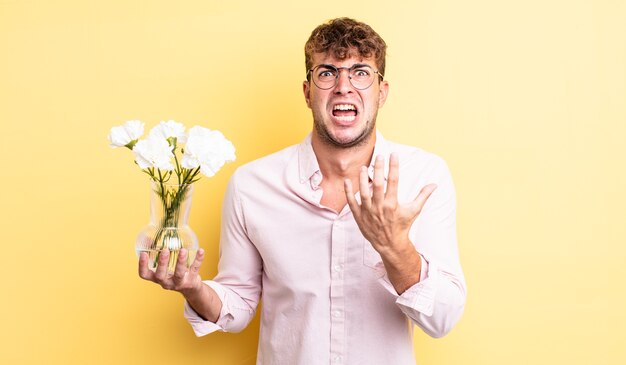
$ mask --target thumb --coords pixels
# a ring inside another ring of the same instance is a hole
[[[410,205],[411,211],[416,215],[420,213],[423,207],[427,200],[437,187],[437,184],[428,184],[422,188],[420,192],[415,199]]]

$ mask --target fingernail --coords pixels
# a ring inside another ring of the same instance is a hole
[[[204,255],[204,249],[200,248],[198,251],[198,254],[202,255],[203,253]]]

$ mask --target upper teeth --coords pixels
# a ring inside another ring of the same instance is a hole
[[[355,109],[354,105],[346,104],[339,104],[334,106],[333,110],[355,110]]]

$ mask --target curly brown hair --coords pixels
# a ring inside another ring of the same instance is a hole
[[[305,64],[307,72],[313,67],[312,62],[312,57],[314,53],[319,53],[332,54],[336,59],[343,60],[352,56],[356,56],[355,52],[358,52],[358,56],[365,58],[374,57],[379,72],[384,75],[385,70],[386,44],[382,38],[368,25],[350,18],[343,17],[330,20],[314,29],[311,34],[305,45]]]

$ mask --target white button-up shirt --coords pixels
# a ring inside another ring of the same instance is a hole
[[[223,205],[218,275],[205,283],[214,289],[222,301],[221,313],[216,323],[205,321],[186,303],[185,316],[199,337],[215,331],[236,332],[245,328],[254,316],[259,300],[263,300],[257,364],[395,364],[414,364],[412,333],[414,323],[434,338],[443,336],[457,323],[463,311],[466,295],[465,283],[458,257],[456,237],[456,204],[454,187],[447,166],[441,158],[422,150],[385,141],[377,132],[374,156],[384,155],[387,165],[390,152],[398,152],[400,167],[398,202],[405,203],[414,200],[423,186],[430,183],[438,185],[410,230],[410,237],[422,259],[421,280],[399,296],[387,278],[380,256],[360,232],[348,206],[338,213],[320,204],[323,192],[319,185],[323,178],[309,136],[301,143],[240,167],[230,179]]]

